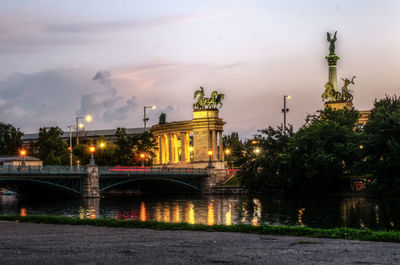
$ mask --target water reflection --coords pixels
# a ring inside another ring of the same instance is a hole
[[[208,205],[207,223],[207,225],[212,226],[215,224],[214,211],[214,206],[213,201],[214,203],[213,199]]]
[[[0,214],[16,214],[23,216],[37,214],[45,214],[71,216],[77,216],[83,219],[87,218],[94,219],[99,217],[145,221],[152,220],[177,223],[182,222],[211,225],[220,224],[230,225],[240,223],[256,225],[265,224],[279,225],[277,224],[317,227],[347,227],[379,229],[399,229],[400,219],[400,205],[397,198],[381,200],[361,197],[322,197],[317,199],[300,197],[289,198],[281,197],[266,197],[250,198],[235,196],[202,196],[204,197],[171,198],[165,197],[152,198],[148,197],[115,199],[55,200],[38,201],[12,197],[0,197]]]
[[[185,222],[190,224],[194,224],[195,222],[195,221],[194,204],[191,202],[187,202],[185,214],[186,214],[185,218]]]

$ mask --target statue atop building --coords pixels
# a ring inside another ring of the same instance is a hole
[[[205,95],[203,87],[199,87],[201,88],[197,90],[194,93],[194,99],[198,98],[197,99],[196,101],[193,105],[193,109],[196,110],[217,110],[217,109],[222,107],[222,101],[224,98],[224,94],[213,91],[211,94],[210,98],[205,97]]]

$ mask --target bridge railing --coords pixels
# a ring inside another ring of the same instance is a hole
[[[133,167],[115,166],[113,167],[99,167],[99,171],[100,175],[119,175],[142,174],[164,174],[169,175],[167,174],[192,175],[203,175],[207,174],[206,169],[200,168],[185,168],[163,167]]]
[[[72,166],[74,167],[66,166],[49,166],[51,165],[43,166],[28,166],[24,165],[18,166],[6,165],[8,166],[0,166],[0,175],[11,175],[36,174],[47,175],[80,174],[85,174],[86,172],[86,167],[82,166]]]

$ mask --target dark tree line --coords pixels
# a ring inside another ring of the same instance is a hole
[[[338,110],[326,109],[314,115],[308,115],[305,125],[295,133],[290,127],[285,133],[281,127],[275,128],[270,127],[259,132],[255,139],[258,144],[251,146],[241,143],[244,150],[241,167],[238,177],[242,185],[252,192],[265,192],[277,189],[288,192],[336,192],[349,182],[344,182],[344,178],[356,176],[373,180],[366,188],[370,193],[381,194],[400,193],[400,100],[396,97],[387,97],[375,102],[369,122],[363,127],[356,125],[360,114],[355,110]],[[254,152],[255,148],[260,148],[260,153]]]

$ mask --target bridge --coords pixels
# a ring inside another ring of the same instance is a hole
[[[109,167],[102,167],[95,165],[89,165],[87,166],[74,167],[66,166],[0,166],[0,187],[23,187],[22,183],[26,184],[33,183],[48,185],[71,193],[86,198],[94,198],[99,197],[105,191],[123,184],[147,180],[164,181],[172,182],[198,192],[207,193],[210,187],[214,185],[216,176],[214,167],[200,168],[153,167],[125,167],[121,166]]]

